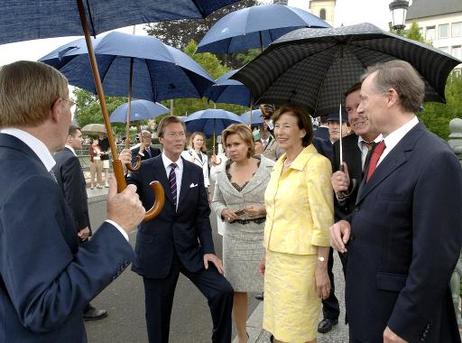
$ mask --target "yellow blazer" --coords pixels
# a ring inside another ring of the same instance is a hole
[[[266,249],[278,252],[302,255],[317,254],[317,246],[327,247],[330,245],[329,228],[334,222],[333,200],[333,192],[330,181],[332,172],[330,161],[316,151],[314,145],[309,145],[298,155],[289,168],[283,171],[283,162],[286,158],[286,154],[282,155],[274,166],[265,194],[265,202],[267,214],[264,237],[264,244]]]

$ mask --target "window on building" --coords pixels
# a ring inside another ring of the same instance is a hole
[[[462,60],[462,46],[458,45],[460,46],[452,46],[452,55],[456,58],[460,60]]]
[[[449,53],[449,47],[445,46],[447,47],[439,47],[437,48],[445,53]]]
[[[426,40],[432,42],[434,41],[436,37],[435,36],[435,26],[428,26],[426,27],[425,38]]]
[[[326,11],[324,8],[320,10],[320,15],[319,15],[321,19],[325,20],[326,18]]]
[[[452,29],[451,27],[452,33],[452,37],[458,37],[462,36],[462,22],[458,22],[456,23],[452,23]]]
[[[438,25],[438,38],[440,39],[449,38],[449,24],[440,24],[442,25]]]

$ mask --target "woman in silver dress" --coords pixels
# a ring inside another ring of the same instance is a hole
[[[233,319],[240,343],[247,343],[246,323],[248,311],[248,292],[263,292],[263,279],[258,272],[258,264],[264,255],[263,242],[263,234],[266,215],[264,204],[264,194],[274,162],[264,157],[254,156],[254,145],[252,133],[245,124],[233,124],[223,131],[223,139],[227,155],[229,159],[216,174],[216,183],[214,195],[211,205],[215,212],[222,217],[226,224],[223,242],[223,255],[225,275],[234,289]]]

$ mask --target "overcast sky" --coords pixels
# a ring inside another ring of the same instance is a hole
[[[390,0],[337,0],[336,17],[335,26],[356,24],[367,21],[383,28],[387,29],[390,18],[388,7]],[[0,65],[7,64],[21,59],[30,60],[36,60],[62,45],[80,37],[65,37],[59,38],[31,41],[0,45]],[[289,0],[289,5],[308,10],[308,0]],[[145,31],[141,27],[137,27],[136,32],[138,35]],[[120,29],[128,33],[132,33],[132,28]],[[269,0],[263,0],[266,2],[273,2]]]

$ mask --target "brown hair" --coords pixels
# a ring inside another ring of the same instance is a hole
[[[186,131],[185,125],[183,121],[177,117],[175,116],[170,115],[163,118],[160,122],[157,128],[157,135],[159,138],[163,137],[164,131],[165,131],[165,127],[172,123],[180,123],[185,131]]]
[[[418,111],[423,102],[425,91],[425,84],[415,69],[407,62],[400,60],[391,60],[391,61],[380,63],[368,68],[366,73],[363,75],[362,80],[374,73],[376,73],[374,81],[374,85],[378,91],[385,93],[390,89],[394,89],[397,93],[399,97],[401,106],[405,111],[414,113]]]
[[[77,131],[81,131],[81,128],[75,125],[71,125],[69,128],[68,135],[70,135],[74,137],[77,133]]]
[[[206,138],[204,133],[197,131],[192,133],[189,139],[189,146],[193,149],[194,149],[193,142],[194,138],[199,135],[203,137],[204,143],[202,147],[201,146],[201,151],[202,153],[206,153],[207,152],[206,145]]]
[[[222,132],[223,141],[225,146],[226,146],[226,141],[229,136],[233,134],[235,134],[239,136],[247,145],[249,149],[248,152],[247,157],[251,157],[255,155],[255,146],[252,133],[250,129],[247,125],[243,124],[233,124],[229,126]]]
[[[356,83],[349,88],[344,94],[344,96],[345,98],[352,93],[357,91],[361,89],[362,82],[358,82]]]
[[[305,135],[302,139],[302,145],[305,147],[311,144],[313,139],[313,129],[311,121],[307,112],[301,107],[293,105],[283,105],[273,115],[272,119],[275,124],[283,114],[290,113],[296,118],[297,118],[297,122],[299,129],[307,131]]]
[[[0,127],[35,127],[47,120],[50,114],[50,110],[57,99],[61,98],[68,99],[68,83],[66,78],[57,70],[50,66],[40,62],[24,61],[19,61],[1,67],[0,72]]]

